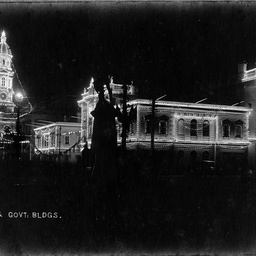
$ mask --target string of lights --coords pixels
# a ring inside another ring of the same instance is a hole
[[[197,128],[191,128],[191,127],[186,125],[182,123],[178,123],[181,125],[186,129],[188,130],[199,131],[203,130],[211,126],[209,125],[212,124],[213,121],[210,121],[206,120],[210,123],[204,123],[203,126],[199,127],[197,125]]]
[[[51,133],[55,131],[55,126],[54,128],[50,129],[52,128],[48,128],[41,130],[35,130],[35,134],[37,135],[41,135],[45,133]]]
[[[204,122],[202,123],[198,123],[196,124],[202,126],[200,127],[197,126],[197,128],[191,128],[190,123],[189,126],[185,124],[183,124],[186,122],[185,121],[189,122],[190,121],[191,123],[191,120],[187,120],[185,118],[185,120],[181,118],[176,118],[175,116],[175,119],[178,123],[179,124],[181,125],[188,130],[196,131],[200,131],[205,129],[209,127],[210,127],[210,125],[214,122],[216,121],[214,120],[204,120]],[[183,123],[178,121],[182,120],[184,121],[184,123]],[[208,122],[205,122],[206,121]]]
[[[44,153],[37,147],[33,141],[32,139],[31,142],[35,148],[36,149],[35,152],[38,156],[40,154],[46,156],[59,156],[59,153],[55,154],[50,154]],[[74,144],[72,146],[66,150],[62,152],[62,154],[66,154],[76,147],[80,148],[80,142],[85,138],[84,136],[82,137]],[[57,151],[57,148],[56,149]]]

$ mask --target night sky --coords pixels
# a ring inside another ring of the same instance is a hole
[[[88,86],[91,77],[112,75],[115,82],[128,83],[132,80],[139,90],[139,97],[143,98],[166,94],[169,100],[194,101],[200,100],[204,97],[208,97],[207,103],[213,103],[213,89],[230,83],[231,79],[237,72],[237,64],[243,61],[248,62],[249,68],[256,67],[256,4],[249,2],[159,2],[101,2],[46,3],[0,4],[0,29],[6,31],[7,41],[14,56],[13,61],[23,86],[32,104],[37,105],[42,101],[51,109],[60,101],[65,105],[76,107],[76,101],[80,99],[83,88]]]

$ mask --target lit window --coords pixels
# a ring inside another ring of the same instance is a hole
[[[49,135],[45,135],[44,138],[44,147],[47,148],[48,146],[49,139]]]
[[[51,133],[51,147],[54,147],[55,145],[55,133]]]
[[[152,123],[151,118],[152,120],[152,115],[150,114],[144,117],[145,123],[145,134],[150,134],[151,133]]]
[[[65,135],[65,144],[68,145],[69,143],[70,139],[69,135]]]
[[[209,125],[209,121],[205,120],[203,123],[203,136],[205,137],[209,137],[209,130],[210,126]]]
[[[5,87],[5,81],[6,81],[5,77],[2,77],[2,87]]]
[[[93,131],[92,130],[92,126],[89,126],[88,129],[88,138],[91,138],[92,136]]]
[[[147,119],[145,122],[145,132],[146,134],[150,134],[151,132],[151,120]]]
[[[130,135],[134,135],[135,133],[135,122],[132,121],[130,124],[129,131],[130,129]]]
[[[93,129],[93,122],[92,118],[89,118],[88,123],[88,137],[91,138],[92,137]]]
[[[184,135],[185,131],[184,133],[185,130],[184,127],[185,129],[184,125],[184,121],[185,120],[182,119],[178,120],[178,135]]]
[[[42,146],[40,144],[41,140],[41,136],[39,135],[37,135],[36,140],[36,146],[38,147]]]
[[[223,137],[230,137],[230,121],[227,119],[223,121]]]
[[[234,130],[235,134],[235,138],[242,138],[243,126],[243,122],[239,120],[235,122],[235,126]]]
[[[223,137],[230,137],[230,125],[228,124],[224,124],[223,127]]]
[[[159,119],[159,134],[166,135],[167,133],[167,125],[168,117],[164,115],[162,116],[160,116]]]
[[[197,121],[194,119],[193,119],[190,124],[190,136],[197,136]]]
[[[162,120],[159,122],[159,134],[164,134],[162,135],[167,134],[167,122]]]

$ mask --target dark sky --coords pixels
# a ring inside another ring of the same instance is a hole
[[[91,77],[113,75],[116,82],[128,82],[132,80],[139,89],[140,97],[148,97],[153,94],[161,96],[167,92],[169,100],[200,100],[204,96],[208,96],[214,87],[225,85],[230,81],[230,77],[237,73],[237,64],[242,61],[248,62],[250,67],[256,66],[256,4],[249,2],[154,2],[102,2],[94,2],[52,3],[0,4],[0,29],[6,31],[8,43],[14,56],[13,61],[22,83],[33,104],[43,101],[53,102],[60,98],[72,100],[76,103],[79,99],[84,87],[88,86]]]

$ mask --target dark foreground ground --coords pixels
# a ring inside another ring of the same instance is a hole
[[[253,174],[240,176],[218,176],[210,177],[190,176],[160,177],[156,180],[150,179],[145,172],[123,178],[116,188],[109,188],[106,192],[94,183],[87,184],[85,180],[85,172],[80,166],[33,162],[25,163],[5,162],[1,164],[0,181],[0,255],[58,255],[63,252],[69,255],[91,253],[111,253],[132,255],[136,254],[187,255],[217,255],[221,253],[254,255],[256,238],[256,178]]]

